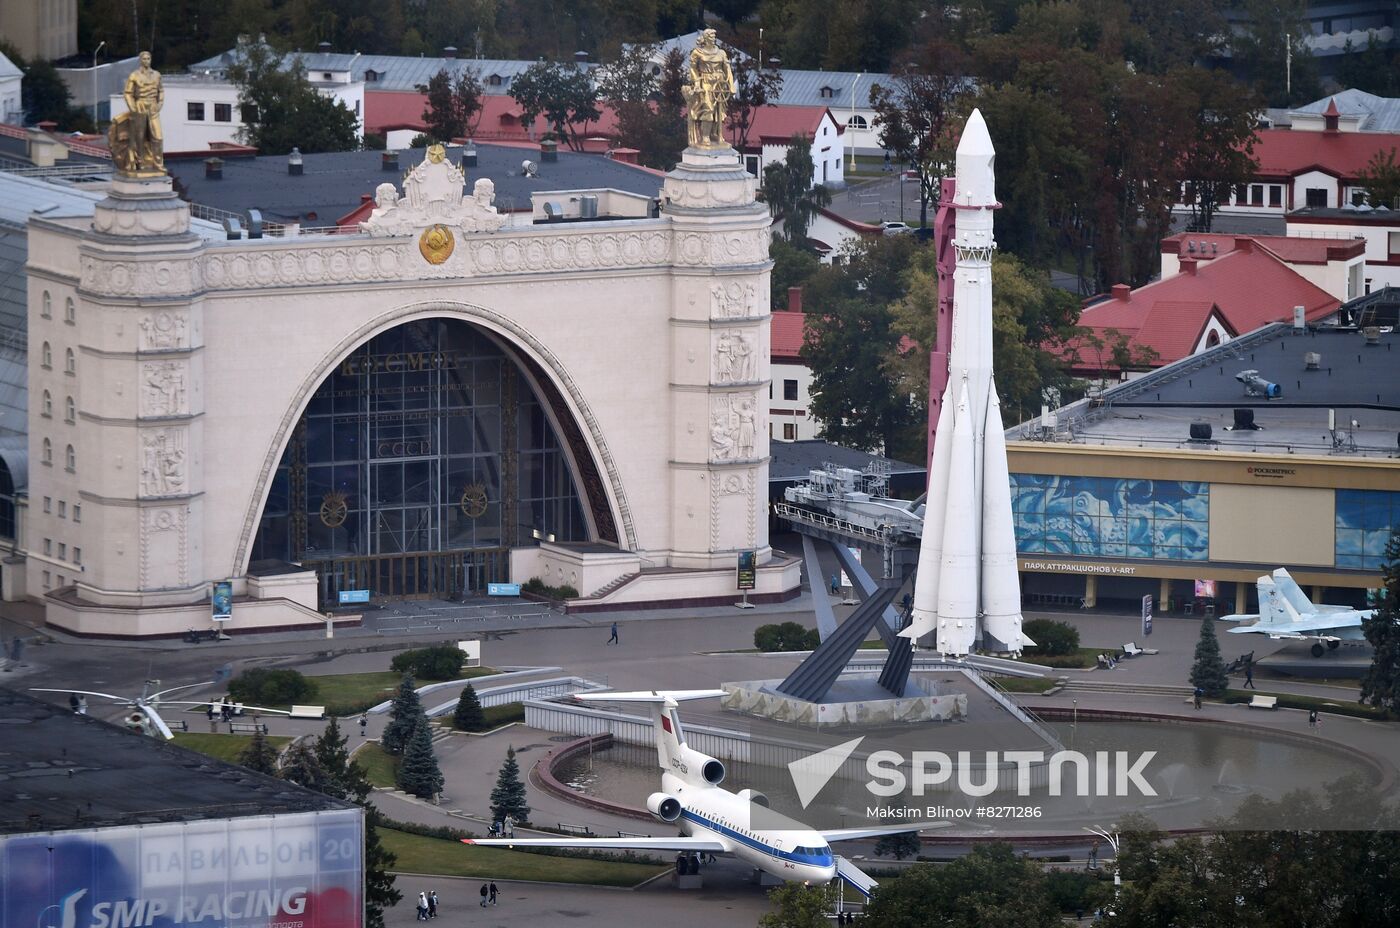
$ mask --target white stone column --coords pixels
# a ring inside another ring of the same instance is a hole
[[[671,399],[674,426],[672,478],[673,566],[691,568],[732,567],[739,550],[757,549],[760,563],[771,557],[767,534],[769,341],[770,335],[768,228],[771,221],[767,208],[755,200],[755,182],[732,149],[714,152],[686,149],[681,163],[665,179],[663,211],[674,220],[676,272],[672,314],[673,376]]]

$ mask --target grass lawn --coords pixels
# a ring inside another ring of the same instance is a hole
[[[175,737],[175,744],[228,762],[237,763],[238,757],[252,739],[252,735],[221,734],[192,732],[186,733],[176,732]],[[285,736],[266,736],[268,743],[280,751],[292,738]]]
[[[371,784],[377,787],[393,788],[397,786],[396,779],[398,759],[386,753],[378,742],[369,742],[354,753],[353,758],[364,769]]]
[[[359,713],[393,696],[402,679],[401,675],[392,671],[312,676],[307,677],[317,686],[317,694],[310,701],[326,706],[329,715],[344,716]],[[495,669],[486,667],[464,668],[460,679],[464,680],[496,673]],[[283,706],[269,708],[288,708]]]
[[[994,685],[1007,692],[1013,693],[1032,694],[1041,694],[1058,685],[1058,679],[1048,678],[994,677],[992,681]]]
[[[379,833],[385,848],[397,856],[394,871],[461,877],[530,880],[628,887],[633,886],[664,871],[667,865],[620,861],[616,862],[542,855],[504,849],[463,845],[459,842],[421,836],[381,827]]]
[[[1075,651],[1062,655],[1043,655],[1033,648],[1024,651],[1023,659],[1028,662],[1056,668],[1074,668],[1081,669],[1095,667],[1098,654],[1115,654],[1119,652],[1118,647],[1079,647]]]

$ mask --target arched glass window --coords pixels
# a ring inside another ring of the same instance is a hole
[[[42,442],[42,456],[41,460],[44,465],[51,466],[53,453],[52,448],[52,441],[48,438],[44,438]]]
[[[864,130],[869,128],[868,122],[863,115],[853,114],[849,117],[848,128],[859,130]]]
[[[75,301],[70,297],[66,299],[64,321],[70,325],[75,324],[76,316]]]
[[[44,417],[52,417],[52,398],[50,393],[47,389],[42,392],[42,400],[41,415]]]
[[[41,312],[42,318],[51,318],[51,297],[48,291],[43,291],[42,295]]]
[[[74,445],[68,444],[65,450],[65,467],[68,472],[75,472],[76,466],[76,459]]]
[[[76,418],[76,408],[74,399],[69,395],[65,401],[65,421],[69,423],[74,423]]]
[[[46,341],[42,343],[41,360],[41,364],[44,369],[52,369],[52,351],[49,343]]]
[[[70,375],[74,375],[76,372],[75,356],[71,347],[65,350],[65,372]]]

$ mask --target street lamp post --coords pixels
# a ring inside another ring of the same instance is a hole
[[[862,71],[854,81],[851,89],[850,110],[850,116],[846,128],[846,134],[850,144],[850,152],[848,172],[855,172],[855,159],[856,153],[852,127],[854,119],[857,88],[864,75]]]
[[[1083,830],[1092,834],[1106,842],[1112,849],[1114,853],[1114,896],[1115,908],[1119,899],[1122,884],[1120,863],[1119,862],[1120,838],[1115,825],[1110,825],[1108,830],[1101,829],[1093,826],[1083,826]]]
[[[98,55],[101,50],[105,45],[105,39],[94,49],[93,56],[92,79],[93,103],[93,118],[94,132],[97,132],[99,119],[98,112],[98,103],[97,78],[96,71]]]

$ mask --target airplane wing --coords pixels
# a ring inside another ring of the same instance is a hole
[[[463,844],[515,848],[543,847],[558,848],[670,851],[725,852],[725,846],[716,840],[692,837],[677,836],[664,838],[646,837],[612,838],[569,838],[563,837],[540,839],[535,838],[523,839],[506,838],[490,839],[461,839]]]
[[[595,692],[574,694],[573,698],[581,701],[594,702],[629,702],[660,703],[668,699],[678,702],[682,701],[724,697],[728,693],[719,689],[707,690],[673,690],[618,692]]]
[[[948,827],[953,823],[945,821],[918,822],[818,831],[827,842],[885,837],[889,835],[930,830]]]
[[[1247,633],[1268,634],[1274,637],[1294,637],[1347,628],[1360,627],[1363,616],[1362,612],[1352,611],[1347,614],[1334,613],[1330,614],[1312,614],[1300,621],[1283,624],[1261,624],[1228,629],[1231,634]]]

